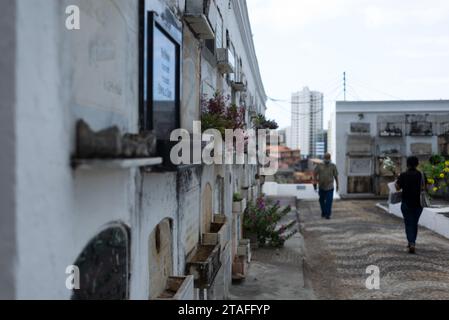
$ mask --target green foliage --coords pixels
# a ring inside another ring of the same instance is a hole
[[[240,193],[234,193],[233,198],[233,202],[239,202],[243,200],[243,198]]]
[[[286,225],[279,226],[280,220],[292,211],[290,205],[282,210],[279,202],[274,203],[266,201],[263,197],[259,197],[256,201],[256,203],[250,202],[245,212],[243,222],[243,226],[245,230],[256,235],[259,245],[263,246],[267,244],[273,247],[282,247],[286,241],[292,237],[297,233],[297,229],[293,230],[297,223],[294,221]]]
[[[449,196],[449,161],[442,156],[438,155],[435,155],[430,158],[428,162],[421,164],[420,170],[424,172],[427,178],[427,183],[430,187],[429,186],[429,191],[432,196]]]
[[[224,138],[225,134],[225,130],[229,129],[231,130],[244,129],[245,125],[245,109],[242,107],[238,107],[234,104],[229,104],[229,98],[225,98],[220,92],[216,92],[213,97],[209,99],[203,98],[202,105],[202,130],[203,132],[209,129],[215,129],[219,131]]]
[[[203,113],[201,121],[202,129],[203,132],[209,129],[215,129],[219,131],[224,138],[225,135],[225,130],[229,128],[229,124],[227,120],[219,114],[207,113]]]
[[[266,119],[265,115],[261,114],[259,114],[255,117],[254,122],[254,124],[256,129],[264,129],[275,130],[279,128],[279,126],[276,121]]]

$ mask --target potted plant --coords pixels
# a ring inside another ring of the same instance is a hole
[[[245,209],[245,203],[244,199],[240,193],[234,193],[233,198],[232,212],[237,213],[242,214]]]
[[[202,132],[203,132],[209,129],[215,129],[219,131],[224,139],[226,129],[236,130],[245,128],[245,108],[229,103],[229,97],[224,97],[218,90],[211,99],[202,98],[202,112],[201,116]]]

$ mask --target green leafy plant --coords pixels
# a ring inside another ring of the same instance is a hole
[[[438,155],[435,155],[430,158],[428,162],[423,163],[420,168],[425,174],[427,178],[427,183],[429,186],[429,191],[430,195],[434,196],[441,196],[449,198],[449,160],[442,156]]]
[[[202,123],[202,130],[203,132],[209,129],[215,129],[219,131],[224,138],[225,135],[225,130],[229,129],[234,130],[245,128],[245,107],[239,107],[234,104],[229,104],[229,98],[224,97],[220,92],[216,92],[212,98],[208,99],[203,96],[202,105],[202,113],[201,117]]]
[[[239,193],[234,193],[233,198],[233,202],[239,202],[243,201],[243,198],[241,194]]]
[[[297,229],[293,230],[297,223],[294,221],[286,225],[279,226],[280,221],[291,211],[291,206],[281,209],[279,202],[273,203],[269,201],[266,201],[264,197],[260,197],[254,202],[250,202],[245,212],[243,219],[243,227],[247,232],[255,234],[259,245],[262,246],[268,245],[274,247],[282,247],[286,241],[292,237],[297,233]]]
[[[254,119],[255,130],[256,129],[266,129],[275,130],[279,128],[279,126],[276,121],[272,120],[268,120],[263,114],[258,114]]]

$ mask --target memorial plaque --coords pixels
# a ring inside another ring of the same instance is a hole
[[[449,155],[449,135],[444,135],[439,137],[439,153],[443,155]]]
[[[175,114],[177,110],[176,103],[177,99],[176,95],[177,87],[176,69],[177,65],[177,47],[174,42],[167,37],[159,28],[155,28],[154,35],[153,86],[153,118],[158,120],[154,122],[154,128],[160,139],[165,139],[170,136],[171,131],[177,127]]]
[[[449,136],[449,122],[444,122],[446,123],[441,123],[441,128],[440,132],[441,130],[441,135]]]
[[[403,135],[402,123],[397,123],[387,122],[385,123],[380,123],[379,126],[379,133],[380,137],[402,137]]]
[[[422,143],[415,143],[411,144],[411,151],[412,155],[416,156],[425,155],[431,155],[432,153],[432,144]]]
[[[181,60],[182,30],[180,23],[170,11],[166,10],[163,15],[158,15],[151,11],[146,4],[141,14],[141,50],[142,48],[140,65],[141,71],[141,96],[140,117],[142,130],[153,130],[159,141],[168,141],[172,131],[180,127],[180,110]]]
[[[428,119],[428,115],[408,115],[406,117],[407,119],[407,123],[409,127],[409,135],[412,136],[432,136],[433,134],[433,123]]]
[[[384,144],[379,142],[377,147],[378,149],[378,154],[381,156],[389,156],[400,155],[402,149],[400,144]]]
[[[380,137],[402,137],[404,133],[404,129],[406,120],[405,121],[405,116],[391,115],[393,116],[378,116],[378,132]]]
[[[414,122],[411,124],[410,135],[413,136],[432,136],[433,134],[433,124],[430,122]]]
[[[370,158],[350,158],[349,161],[349,166],[348,175],[351,176],[371,176],[373,173],[373,160]]]
[[[351,123],[350,128],[351,135],[352,134],[370,134],[371,130],[371,124],[369,123]]]
[[[368,156],[372,155],[373,151],[373,139],[369,136],[349,136],[347,142],[347,151],[348,155],[357,156]]]
[[[368,194],[373,193],[372,178],[373,177],[348,177],[348,193],[351,194]]]
[[[377,189],[376,193],[380,196],[385,196],[385,197],[389,196],[390,192],[388,185],[389,183],[394,182],[394,178],[390,177],[381,177],[381,178],[377,180]]]

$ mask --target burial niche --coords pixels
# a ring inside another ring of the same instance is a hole
[[[80,269],[80,290],[73,290],[72,296],[72,300],[125,300],[129,298],[129,232],[128,228],[122,225],[115,225],[107,228],[92,239],[84,249],[74,264]]]
[[[202,199],[202,230],[201,234],[209,232],[212,221],[213,215],[213,191],[211,185],[207,183],[203,192]]]
[[[158,298],[165,290],[169,277],[173,276],[173,247],[172,224],[170,219],[166,219],[158,224],[149,237],[149,266],[150,288],[150,299]]]

